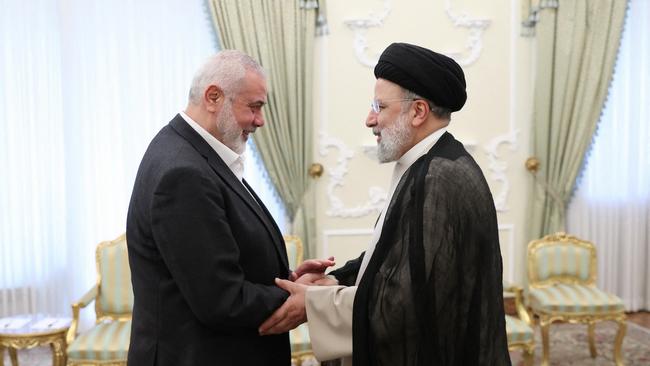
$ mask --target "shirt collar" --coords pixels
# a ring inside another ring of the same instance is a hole
[[[397,160],[397,164],[405,166],[407,168],[411,166],[416,160],[428,152],[439,139],[448,129],[444,127],[437,130],[426,137],[415,145],[405,153]]]
[[[241,180],[243,173],[243,169],[244,155],[239,155],[221,142],[202,127],[184,112],[178,112],[184,120],[207,142],[236,176]]]

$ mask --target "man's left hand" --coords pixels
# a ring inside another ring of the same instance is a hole
[[[295,271],[290,274],[290,280],[295,281],[303,275],[307,273],[324,273],[327,268],[335,265],[334,257],[330,256],[328,259],[313,259],[305,260]]]
[[[305,306],[305,294],[307,286],[289,281],[275,278],[276,285],[290,293],[290,295],[282,306],[281,306],[266,320],[262,324],[258,330],[260,335],[281,334],[295,328],[301,324],[307,321]]]

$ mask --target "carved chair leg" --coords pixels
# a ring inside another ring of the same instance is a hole
[[[53,366],[65,366],[66,362],[65,348],[65,343],[64,339],[59,339],[61,340],[57,340],[50,344],[51,349],[53,354]]]
[[[622,345],[624,337],[626,333],[627,324],[625,318],[618,320],[619,328],[616,335],[614,349],[614,359],[617,366],[623,366],[624,362],[622,356]]]
[[[588,335],[590,354],[593,359],[597,356],[597,352],[595,344],[595,322],[589,320],[588,325]]]
[[[549,346],[549,337],[550,321],[545,317],[541,317],[540,321],[542,340],[543,347],[542,348],[542,361],[541,366],[549,366],[549,355],[550,351]]]
[[[12,365],[15,366],[19,366],[17,354],[17,350],[15,348],[11,347],[8,348],[8,349]]]

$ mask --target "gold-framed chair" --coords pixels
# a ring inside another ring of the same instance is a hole
[[[304,360],[309,358],[313,358],[313,353],[311,349],[311,346],[308,327],[306,323],[304,323],[289,332],[290,338],[292,358],[291,363],[297,366],[301,365]],[[303,262],[303,247],[301,239],[297,236],[289,235],[285,235],[284,238],[288,257],[288,261],[291,269],[295,269],[299,264]]]
[[[558,232],[530,242],[528,248],[529,305],[534,315],[538,316],[541,329],[543,348],[542,365],[549,365],[549,329],[552,322],[557,321],[588,324],[589,346],[591,357],[597,357],[594,334],[596,322],[611,320],[618,322],[619,326],[614,345],[614,358],[616,365],[624,365],[621,353],[622,344],[626,331],[626,317],[622,300],[616,296],[598,289],[595,284],[597,272],[596,249],[592,243],[562,232]]]
[[[525,366],[533,366],[535,344],[532,320],[523,302],[523,289],[517,285],[509,284],[504,282],[503,287],[504,293],[514,297],[515,307],[518,317],[511,316],[506,314],[506,326],[508,346],[508,350],[521,350]]]
[[[133,294],[126,241],[126,235],[122,234],[114,240],[101,242],[96,249],[97,283],[72,306],[73,320],[66,337],[67,345],[67,366],[126,366],[127,355],[130,340],[131,322],[133,303]],[[94,326],[86,332],[77,335],[80,310],[95,301],[96,322]]]

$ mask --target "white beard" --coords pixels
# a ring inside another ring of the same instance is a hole
[[[384,163],[398,160],[401,156],[401,150],[412,137],[413,135],[413,131],[410,127],[407,113],[400,113],[400,114],[393,125],[380,131],[381,139],[378,145],[377,156],[380,163]]]
[[[223,139],[222,143],[241,156],[245,150],[246,142],[243,137],[243,130],[239,126],[232,111],[232,106],[230,101],[225,102],[222,110],[217,118],[217,128]]]

